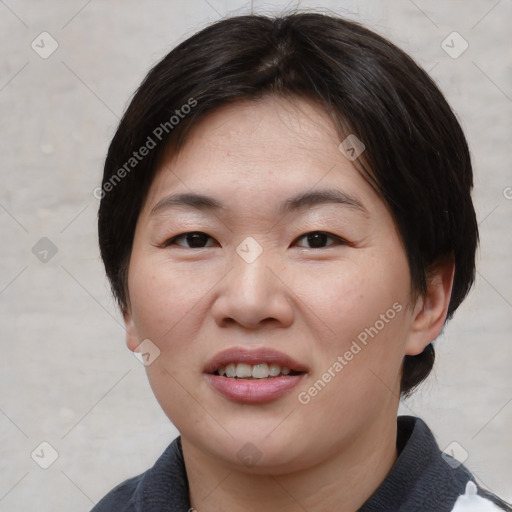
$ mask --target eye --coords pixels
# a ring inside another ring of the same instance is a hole
[[[328,247],[332,245],[345,245],[349,243],[335,235],[326,232],[320,231],[312,231],[314,232],[307,233],[298,238],[297,240],[305,239],[312,247],[308,248],[319,248]],[[334,240],[334,243],[328,244],[326,245],[329,239]]]
[[[212,244],[208,245],[208,240],[213,240],[213,238],[205,233],[203,232],[195,231],[180,234],[168,240],[161,245],[164,247],[175,245],[192,249],[210,247],[214,245]],[[305,248],[311,248],[315,249],[329,247],[333,245],[349,245],[349,243],[336,235],[321,231],[314,231],[305,234],[297,238],[296,240],[300,240],[305,239],[310,246]],[[332,242],[328,243],[330,239]]]
[[[187,248],[206,248],[208,239],[214,240],[210,236],[202,232],[194,231],[180,234],[168,240],[162,244],[163,247],[167,247],[172,245],[176,245],[181,246]],[[178,243],[178,241],[184,241],[185,245],[182,243]]]

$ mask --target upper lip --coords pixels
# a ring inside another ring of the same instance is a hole
[[[307,367],[298,362],[288,355],[269,347],[255,348],[250,349],[246,347],[231,347],[217,353],[206,365],[204,369],[204,373],[213,373],[220,368],[232,363],[244,363],[252,365],[264,363],[271,364],[275,364],[282,367],[286,367],[297,372],[307,372]]]

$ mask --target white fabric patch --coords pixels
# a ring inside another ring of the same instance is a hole
[[[477,494],[477,488],[474,482],[468,481],[465,491],[465,494],[458,497],[453,509],[452,512],[504,512],[499,507],[490,501],[482,497]]]

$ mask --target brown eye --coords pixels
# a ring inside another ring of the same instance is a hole
[[[208,240],[212,238],[204,232],[190,232],[181,234],[176,236],[165,242],[164,246],[167,247],[172,245],[176,245],[181,246],[187,248],[203,248],[207,247]]]
[[[307,233],[298,238],[298,240],[305,239],[308,244],[310,244],[310,248],[321,248],[328,247],[335,244],[339,245],[340,244],[344,243],[341,238],[326,232],[320,231],[315,231],[313,232]],[[334,243],[326,243],[330,240],[334,240]]]

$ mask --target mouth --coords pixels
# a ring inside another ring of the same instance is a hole
[[[293,370],[287,367],[274,364],[261,363],[252,365],[245,363],[230,363],[227,365],[221,367],[213,372],[214,375],[228,378],[249,380],[256,379],[271,379],[280,377],[300,375],[306,372],[304,372]]]
[[[232,348],[219,353],[207,364],[204,370],[207,379],[213,389],[224,397],[236,402],[253,404],[275,400],[297,385],[308,372],[306,367],[285,354],[269,348],[263,348],[250,350],[246,348]]]

